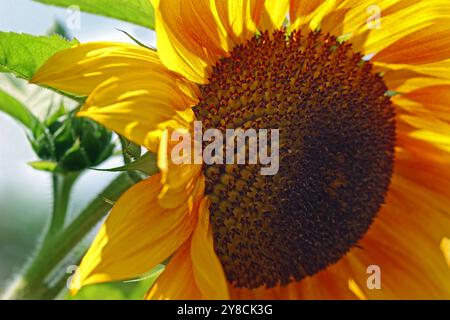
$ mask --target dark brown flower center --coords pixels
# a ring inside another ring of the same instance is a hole
[[[372,63],[362,60],[362,54],[353,52],[350,44],[338,42],[335,37],[317,31],[305,36],[296,31],[287,36],[283,30],[272,34],[264,33],[235,48],[229,57],[224,58],[217,63],[207,85],[201,86],[202,100],[194,109],[204,128],[216,128],[225,133],[225,129],[279,129],[280,137],[279,154],[279,172],[273,176],[260,174],[261,164],[205,165],[206,192],[211,200],[211,221],[213,226],[215,250],[222,263],[228,280],[237,287],[254,288],[264,285],[270,287],[281,285],[310,276],[336,262],[358,242],[367,231],[384,201],[393,171],[395,134],[394,110],[381,76],[372,72]]]

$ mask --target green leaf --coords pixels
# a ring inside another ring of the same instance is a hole
[[[93,285],[85,287],[74,297],[67,295],[67,300],[125,300],[126,298],[120,287],[116,284],[106,283],[102,283],[104,284]]]
[[[72,6],[78,6],[83,11],[95,14],[109,17],[143,26],[154,30],[154,10],[149,0],[113,0],[115,1],[107,0],[33,0],[42,3],[66,8]]]
[[[132,142],[124,137],[123,136],[119,136],[120,141],[122,146],[122,150],[124,161],[127,164],[136,160],[141,157],[141,146]]]
[[[161,273],[164,269],[164,265],[159,265],[149,272],[141,278],[135,280],[97,284],[84,287],[74,296],[66,295],[66,299],[71,300],[141,300],[144,298],[145,294],[158,278]]]
[[[138,171],[150,176],[158,172],[159,170],[157,166],[157,158],[155,154],[150,152],[147,152],[141,157],[135,161],[120,167],[108,169],[94,169],[92,170],[111,172]]]
[[[45,119],[44,123],[47,127],[51,125],[55,122],[61,117],[66,114],[67,114],[67,112],[66,108],[63,103],[61,103],[58,109],[56,109],[53,113],[48,115]]]
[[[34,136],[43,131],[43,127],[38,118],[31,113],[29,109],[20,102],[2,90],[0,90],[0,111],[4,112],[23,124],[27,128],[32,132]]]
[[[0,72],[5,72],[12,73],[21,78],[29,80],[42,65],[52,56],[59,51],[70,48],[79,42],[76,40],[69,41],[57,35],[49,36],[34,36],[26,34],[22,34],[7,32],[0,32]]]
[[[48,161],[36,161],[32,162],[27,163],[33,168],[40,171],[53,172],[54,172],[57,170],[57,166],[58,166],[56,162]]]
[[[150,50],[155,51],[155,48],[153,48],[149,46],[144,44],[127,32],[123,30],[119,29],[116,29],[119,31],[123,33],[127,36],[138,45],[145,48]]]

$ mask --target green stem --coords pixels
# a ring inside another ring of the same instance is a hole
[[[63,229],[66,220],[67,210],[72,189],[73,186],[80,174],[78,173],[69,173],[64,175],[60,174],[52,174],[53,192],[53,211],[51,220],[49,228],[47,232],[47,238],[43,241],[49,241],[53,237],[60,231]]]
[[[120,195],[135,183],[126,172],[120,175],[93,200],[78,216],[68,227],[51,237],[45,237],[49,240],[43,241],[34,257],[22,272],[3,294],[3,299],[50,299],[57,295],[59,291],[55,286],[50,286],[46,280],[47,276],[52,272],[59,262],[68,255],[104,217],[108,213],[111,208],[111,201],[116,201]],[[56,283],[65,283],[60,277]],[[62,278],[69,276],[63,273]]]

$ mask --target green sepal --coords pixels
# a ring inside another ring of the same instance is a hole
[[[53,172],[51,173],[57,172],[58,166],[59,165],[55,162],[51,161],[35,161],[27,163],[31,166],[31,167],[37,170],[42,171],[49,172]]]
[[[128,172],[137,171],[149,176],[153,175],[159,172],[157,165],[157,157],[154,153],[148,152],[141,157],[135,161],[124,165],[119,167],[107,169],[101,169],[93,168],[93,170],[111,172]]]

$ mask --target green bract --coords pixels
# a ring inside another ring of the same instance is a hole
[[[60,172],[64,173],[67,172],[80,171],[84,169],[98,165],[112,155],[114,149],[114,145],[111,141],[112,133],[100,125],[86,118],[79,118],[69,114],[66,118],[59,119],[47,124],[46,130],[30,140],[34,150],[41,159],[46,161],[31,164],[34,168],[47,171]]]

